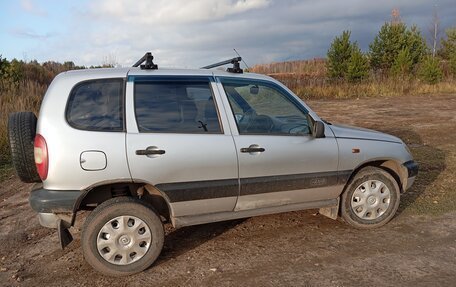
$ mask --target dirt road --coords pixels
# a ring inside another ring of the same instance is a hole
[[[388,224],[380,229],[365,231],[355,230],[340,222],[328,219],[311,210],[189,227],[175,230],[168,226],[165,247],[158,261],[145,272],[126,278],[109,278],[97,274],[84,262],[80,248],[79,231],[84,216],[78,218],[77,226],[71,230],[76,239],[65,251],[59,250],[56,232],[41,227],[27,202],[29,186],[12,177],[0,184],[0,286],[215,286],[454,286],[456,282],[456,146],[456,95],[427,96],[349,100],[311,101],[310,105],[326,120],[377,129],[400,136],[409,144],[421,167],[421,171],[415,186],[403,198],[399,214]]]

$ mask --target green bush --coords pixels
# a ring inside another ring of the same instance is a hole
[[[456,77],[456,51],[454,52],[453,53],[449,55],[449,66],[450,70],[454,77],[455,75]]]
[[[429,84],[436,84],[441,81],[443,77],[443,73],[441,68],[440,65],[440,61],[437,57],[428,56],[423,62],[420,67],[419,74],[420,78],[425,82]]]
[[[359,47],[354,43],[350,59],[348,65],[347,73],[346,74],[346,78],[351,82],[358,82],[368,77],[370,68],[369,66],[369,62],[367,58],[361,51]]]
[[[408,49],[404,49],[399,52],[399,53],[394,61],[394,62],[391,68],[391,74],[395,76],[399,76],[402,78],[404,78],[410,74],[412,70],[413,66],[413,61],[411,57],[410,53]]]

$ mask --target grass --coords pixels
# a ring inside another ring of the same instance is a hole
[[[9,168],[4,168],[11,165],[10,153],[7,135],[7,129],[8,115],[13,112],[20,111],[31,111],[37,114],[43,97],[47,88],[47,85],[29,81],[21,81],[18,85],[8,86],[0,90],[0,168],[4,170]]]
[[[12,176],[12,175],[14,172],[13,166],[10,164],[3,164],[1,165],[0,166],[0,182],[1,182]]]
[[[331,80],[326,77],[326,61],[323,59],[315,59],[311,60],[275,63],[253,66],[251,71],[257,73],[267,74],[280,81],[298,95],[301,99],[333,99],[373,97],[388,97],[406,95],[410,95],[444,93],[456,93],[456,79],[446,71],[443,81],[434,85],[430,85],[417,78],[412,76],[404,77],[394,77],[371,74],[368,79],[358,83],[351,83],[344,81]]]
[[[406,212],[414,214],[440,215],[449,212],[456,211],[456,195],[454,175],[456,172],[456,150],[454,145],[452,151],[444,150],[436,150],[428,146],[424,146],[411,149],[415,158],[420,165],[420,171],[412,189],[402,197],[403,204],[407,206]]]

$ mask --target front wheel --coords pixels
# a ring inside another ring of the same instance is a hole
[[[120,276],[133,274],[142,271],[150,266],[157,258],[162,250],[164,239],[164,232],[163,225],[159,217],[152,207],[141,201],[133,198],[125,197],[118,197],[109,200],[98,206],[87,218],[83,228],[81,239],[81,243],[85,260],[95,269],[104,274],[114,276]]]
[[[395,214],[398,208],[400,200],[400,190],[397,182],[389,173],[382,169],[374,167],[366,167],[361,170],[352,178],[342,196],[341,201],[341,215],[344,221],[357,228],[374,228],[382,226],[391,220]]]

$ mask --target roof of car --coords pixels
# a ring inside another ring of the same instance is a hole
[[[75,76],[83,76],[88,78],[95,77],[93,78],[110,77],[121,77],[132,76],[149,75],[174,76],[178,75],[189,76],[211,76],[228,77],[251,78],[268,80],[272,80],[269,76],[253,73],[233,73],[218,69],[173,69],[169,68],[149,69],[144,69],[133,67],[128,67],[126,68],[103,68],[89,69],[73,70],[64,72],[64,75],[68,77]]]

